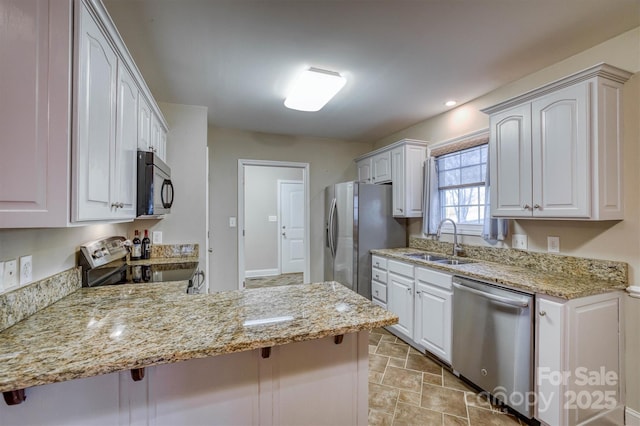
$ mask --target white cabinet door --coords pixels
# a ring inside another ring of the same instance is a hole
[[[391,175],[391,156],[389,151],[385,151],[385,152],[375,155],[371,160],[373,170],[372,177],[372,183],[380,184],[390,182],[392,178]]]
[[[77,124],[76,147],[77,153],[74,179],[76,200],[74,204],[75,209],[74,220],[79,221],[108,219],[112,218],[111,194],[114,193],[113,180],[115,161],[116,106],[117,56],[109,42],[83,3],[80,10],[79,47],[79,68],[77,102],[78,120]]]
[[[554,380],[556,374],[563,371],[564,364],[563,360],[565,356],[564,352],[563,343],[566,337],[564,331],[565,320],[563,316],[563,306],[560,302],[537,298],[537,340],[536,344],[537,350],[537,367],[535,371],[536,377],[537,393],[545,403],[538,403],[536,418],[550,425],[562,425],[562,399],[558,396],[564,394],[565,388],[560,380]]]
[[[167,149],[167,132],[163,129],[161,128],[159,145],[158,148],[158,155],[162,161],[167,161],[166,155]]]
[[[157,154],[159,148],[161,137],[162,128],[159,120],[155,114],[152,114],[151,125],[151,151]]]
[[[69,220],[69,174],[71,169],[69,152],[70,94],[71,54],[69,48],[72,36],[71,30],[72,2],[68,0],[53,2],[37,0],[2,0],[0,17],[0,51],[2,55],[0,86],[0,100],[2,104],[0,150],[0,228],[33,228],[66,226]]]
[[[358,182],[363,183],[372,183],[372,175],[371,158],[367,158],[357,162]]]
[[[388,310],[399,316],[399,323],[390,328],[395,329],[404,334],[410,339],[413,335],[414,309],[414,283],[413,279],[391,273],[388,274],[387,295],[387,302]]]
[[[426,147],[419,145],[404,144],[391,150],[392,171],[393,201],[392,206],[393,216],[398,217],[422,217],[423,203],[424,164],[426,157]]]
[[[452,313],[452,292],[442,289],[421,281],[416,281],[415,313],[416,319],[414,341],[447,363],[451,363]]]
[[[137,184],[137,148],[138,126],[138,91],[137,86],[133,78],[121,61],[118,68],[117,101],[117,122],[115,156],[115,169],[112,201],[115,205],[114,217],[121,218],[135,218],[137,206]]]
[[[405,152],[403,147],[399,147],[391,150],[392,164],[392,215],[398,217],[405,217],[405,208],[404,204],[405,196],[405,187],[404,183],[405,167]]]
[[[587,218],[591,215],[591,175],[589,171],[591,138],[590,133],[591,120],[589,110],[589,96],[591,83],[580,83],[551,93],[532,102],[531,110],[532,118],[532,133],[533,215],[537,217],[564,217]]]
[[[151,132],[152,114],[151,109],[146,99],[140,93],[138,106],[139,108],[139,113],[138,118],[139,122],[138,127],[138,149],[142,151],[151,151],[153,147],[151,141]]]
[[[491,115],[490,120],[490,192],[491,212],[492,216],[523,217],[532,217],[532,174],[531,151],[531,109],[530,104],[525,104]]]

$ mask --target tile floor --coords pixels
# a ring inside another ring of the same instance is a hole
[[[464,383],[440,365],[414,349],[384,329],[373,329],[370,335],[369,346],[369,426],[390,425],[452,426],[456,425],[479,426],[512,426],[525,424],[515,417],[504,413],[497,407],[492,405],[485,399],[477,395],[476,391]]]
[[[245,288],[249,289],[254,288],[259,288],[277,286],[286,285],[303,284],[303,273],[290,273],[274,276],[263,277],[247,278],[245,280]]]

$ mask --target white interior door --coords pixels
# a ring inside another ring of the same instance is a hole
[[[304,216],[304,186],[302,181],[279,181],[280,239],[280,252],[281,273],[295,273],[304,271],[305,262],[304,225],[305,221]]]

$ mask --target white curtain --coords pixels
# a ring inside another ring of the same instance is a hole
[[[487,158],[485,185],[485,195],[487,204],[485,210],[482,238],[491,244],[494,244],[499,241],[505,241],[507,237],[509,229],[509,219],[505,219],[491,218],[490,203],[490,186],[489,159]]]
[[[425,161],[424,183],[423,187],[424,191],[423,200],[423,233],[427,235],[435,235],[440,221],[440,204],[438,184],[438,178],[437,159],[434,157],[430,157]]]

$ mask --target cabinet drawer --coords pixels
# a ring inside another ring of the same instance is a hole
[[[449,290],[453,289],[452,288],[452,275],[445,273],[440,272],[425,268],[418,267],[415,271],[415,276],[417,280],[436,286]]]
[[[376,268],[372,268],[372,280],[377,281],[383,284],[387,284],[387,272],[385,271],[379,270]]]
[[[375,281],[372,281],[372,295],[373,299],[376,299],[380,301],[385,302],[387,301],[387,289],[386,285],[380,283]]]
[[[372,258],[372,267],[377,269],[386,270],[387,268],[387,260],[386,258],[373,255]]]
[[[414,269],[413,265],[393,260],[389,260],[387,264],[388,266],[388,271],[396,274],[401,275],[412,278],[414,277]]]

